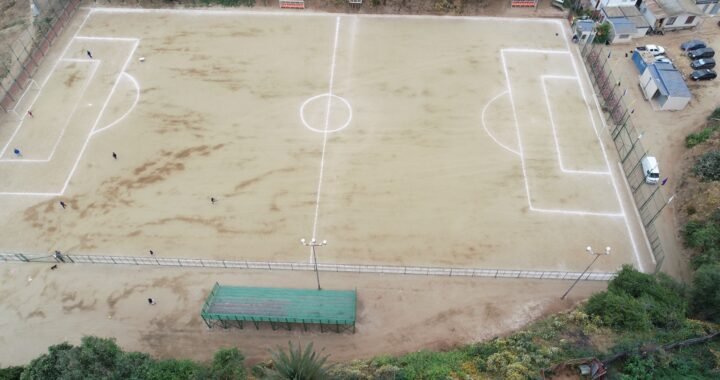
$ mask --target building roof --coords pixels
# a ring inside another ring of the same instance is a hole
[[[683,15],[687,14],[701,16],[704,14],[697,6],[693,0],[647,0],[646,3],[647,8],[658,18],[671,17]]]
[[[613,18],[608,18],[607,21],[611,23],[613,30],[616,35],[625,34],[637,34],[637,28],[634,23],[627,19],[623,17],[615,17]]]
[[[291,289],[285,288],[264,288],[221,286],[216,284],[206,301],[200,315],[206,320],[221,320],[269,322],[308,323],[354,325],[356,316],[356,291]]]
[[[674,97],[679,97],[690,98],[691,94],[680,72],[671,64],[658,62],[647,66],[646,70],[650,70],[650,74],[657,85],[658,89],[663,96]]]
[[[633,6],[624,6],[622,7],[606,7],[602,8],[602,12],[604,13],[606,18],[617,18],[621,17],[631,21],[635,26],[637,28],[641,29],[651,27],[647,20],[643,17],[641,12],[637,8]]]

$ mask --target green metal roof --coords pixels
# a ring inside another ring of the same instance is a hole
[[[223,320],[269,322],[311,323],[328,324],[354,325],[356,316],[356,290],[317,290],[278,288],[265,288],[222,286],[216,284],[204,304],[201,315],[205,320]]]

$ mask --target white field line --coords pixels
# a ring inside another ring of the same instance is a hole
[[[562,156],[557,129],[558,129],[554,119],[554,113],[553,115],[549,94],[547,90],[546,79],[550,77],[543,75],[541,78],[541,85],[545,98],[545,102],[550,119],[551,128],[555,145],[555,149],[561,172],[565,173],[587,175],[610,175],[611,171],[598,171],[580,170],[566,169],[563,161]],[[580,79],[577,77],[568,76],[566,77],[554,76],[550,79],[574,80],[575,81]],[[592,119],[592,114],[588,114],[591,121]]]
[[[81,159],[88,144],[110,101],[120,81],[122,75],[126,70],[139,44],[139,39],[135,39],[132,49],[122,67],[109,94],[106,99],[90,131],[67,178],[62,188],[61,193],[64,193]]]
[[[331,17],[333,14],[308,11],[304,12],[269,11],[231,9],[149,9],[129,8],[83,7],[83,9],[88,9],[93,13],[101,13],[156,14],[172,14],[202,16],[232,16],[236,15],[259,16],[279,16],[312,17]],[[534,19],[526,18],[522,18],[483,16],[445,16],[423,15],[403,15],[381,14],[356,14],[343,17],[372,18],[383,18],[394,19],[398,18],[407,19],[421,19],[444,20],[452,21],[455,20],[477,20],[501,22],[555,24],[559,24],[565,20],[536,18]]]
[[[23,162],[34,163],[49,162],[53,158],[57,148],[59,145],[72,119],[75,114],[84,94],[95,75],[101,62],[100,60],[95,60],[91,61],[89,60],[84,62],[90,62],[93,64],[91,74],[86,80],[81,90],[78,100],[73,107],[64,124],[60,134],[53,147],[49,156],[45,159],[0,159],[0,162]],[[0,158],[4,155],[6,150],[16,135],[14,134],[8,142],[0,153]],[[18,128],[16,132],[20,129]]]
[[[328,101],[326,111],[325,130],[323,134],[322,152],[321,155],[318,184],[316,195],[316,205],[313,226],[312,239],[316,239],[317,227],[323,178],[327,142],[329,133],[327,131],[329,126],[332,96],[334,81],[334,74],[336,63],[336,56],[339,36],[340,20],[340,16],[336,16],[336,27],[331,62],[328,90]],[[311,254],[311,263],[313,258]]]
[[[522,170],[529,209],[533,211],[544,213],[552,213],[566,215],[591,216],[610,217],[624,217],[621,204],[621,213],[609,212],[594,212],[582,210],[571,210],[553,209],[537,208],[533,205],[530,193],[529,182],[527,174],[527,169],[525,163],[524,152],[516,108],[512,92],[512,85],[510,79],[505,56],[505,51],[512,52],[525,53],[529,52],[534,53],[538,52],[544,54],[547,50],[537,49],[501,49],[500,53],[503,71],[506,79],[507,89],[510,99],[518,141],[518,148],[520,153]],[[605,154],[604,148],[602,151]],[[568,50],[567,54],[570,54]]]
[[[645,271],[644,266],[640,258],[634,234],[632,232],[622,199],[617,182],[614,175],[610,175],[611,180],[621,211],[624,216],[626,229],[631,241],[632,246],[635,259],[638,265],[638,269],[643,272]],[[607,126],[603,117],[603,114],[592,88],[589,88],[590,93],[594,99],[597,108],[598,114],[597,114],[606,130],[607,130]],[[609,171],[610,169],[610,162],[605,149],[604,144],[600,144],[602,153]],[[559,24],[567,49],[570,50],[570,44],[562,24]],[[580,72],[575,61],[575,57],[571,54],[571,61],[575,72],[577,76],[580,76]],[[582,81],[580,83],[582,96],[586,103],[588,110],[590,109],[589,103],[587,99]],[[592,83],[588,73],[584,65],[582,65],[586,79],[588,80],[588,83]],[[603,141],[600,137],[597,127],[593,124],[599,140]],[[656,263],[652,253],[650,255],[653,263]],[[579,55],[580,53],[576,45],[576,51]],[[620,175],[624,175],[624,171],[621,171]]]
[[[483,127],[487,134],[496,144],[510,152],[519,156],[521,156],[519,152],[505,145],[496,138],[494,136],[490,131],[485,120],[485,116],[486,112],[490,105],[503,96],[508,94],[508,91],[504,91],[497,95],[487,102],[483,108],[481,116],[481,122]]]
[[[10,110],[17,113],[16,109],[20,104],[22,100],[32,88],[32,84],[35,84],[36,89],[40,90],[41,88],[38,84],[34,79],[30,79],[30,84],[23,92],[16,102],[14,107]]]
[[[89,17],[92,12],[88,12],[73,36],[66,45],[59,57],[53,65],[47,76],[44,80],[39,86],[39,90],[30,104],[30,110],[37,100],[45,86],[45,85],[55,71],[60,62],[66,54],[73,42],[75,38],[83,27],[89,18]],[[27,114],[28,113],[24,112],[20,119],[20,120],[8,143],[8,145],[17,133],[21,127],[24,120]],[[25,92],[18,101],[12,111],[14,112],[20,101],[30,87],[27,88]],[[37,82],[33,81],[37,86]],[[3,149],[3,155],[5,150]]]
[[[50,197],[63,195],[67,188],[90,140],[96,131],[96,128],[102,117],[119,83],[121,78],[139,45],[139,39],[134,39],[134,43],[132,49],[122,67],[115,81],[113,86],[104,103],[90,131],[87,136],[81,149],[62,187],[61,191],[57,192],[0,192],[0,195],[29,196],[41,196]],[[104,129],[108,127],[107,126],[102,128]]]
[[[110,128],[122,121],[124,119],[134,110],[138,103],[140,98],[140,88],[139,84],[135,78],[125,72],[121,73],[131,81],[134,85],[136,92],[135,100],[129,109],[120,117],[111,123],[104,127],[91,132],[91,136],[101,132]]]

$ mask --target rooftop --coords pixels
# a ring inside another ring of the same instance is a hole
[[[637,28],[635,24],[631,21],[623,17],[618,17],[616,18],[609,18],[607,19],[612,25],[613,30],[616,35],[627,34],[633,34],[637,33]]]
[[[658,89],[663,96],[682,97],[690,98],[691,94],[680,72],[671,64],[658,62],[647,66],[647,70],[650,70],[651,75],[657,84],[658,85]]]
[[[677,16],[687,14],[702,16],[703,12],[699,9],[693,0],[647,0],[646,3],[647,7],[657,18]]]
[[[266,322],[305,323],[354,325],[356,316],[356,290],[318,290],[279,288],[266,288],[221,286],[217,283],[206,301],[201,313],[204,320],[220,320]]]

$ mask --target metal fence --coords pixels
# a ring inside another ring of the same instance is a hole
[[[80,4],[80,0],[38,0],[33,2],[32,15],[32,20],[16,39],[5,41],[0,47],[0,110],[6,112],[13,112],[21,98],[33,84],[33,79],[43,59],[48,53],[62,31],[70,21],[74,13]]]
[[[632,116],[634,111],[625,98],[628,90],[613,72],[609,64],[611,50],[600,44],[594,44],[590,38],[587,43],[581,45],[581,55],[589,73],[592,84],[597,93],[604,116],[619,157],[620,163],[629,185],[656,263],[655,272],[660,271],[665,255],[654,222],[671,199],[666,197],[661,185],[649,185],[645,183],[645,174],[642,169],[641,160],[649,154],[641,142],[642,134],[635,126]]]
[[[110,264],[160,266],[218,268],[260,270],[314,271],[313,263],[249,261],[144,257],[121,256],[85,255],[69,255],[65,254],[45,255],[33,255],[18,253],[0,253],[0,261],[11,262],[37,262],[97,264]],[[511,270],[493,269],[428,267],[414,266],[363,265],[359,264],[322,264],[318,263],[318,270],[326,272],[342,272],[432,276],[461,277],[506,278],[570,280],[577,280],[582,274],[582,280],[593,281],[608,281],[614,278],[616,274],[607,272],[588,272],[583,275],[581,272],[553,271]]]

